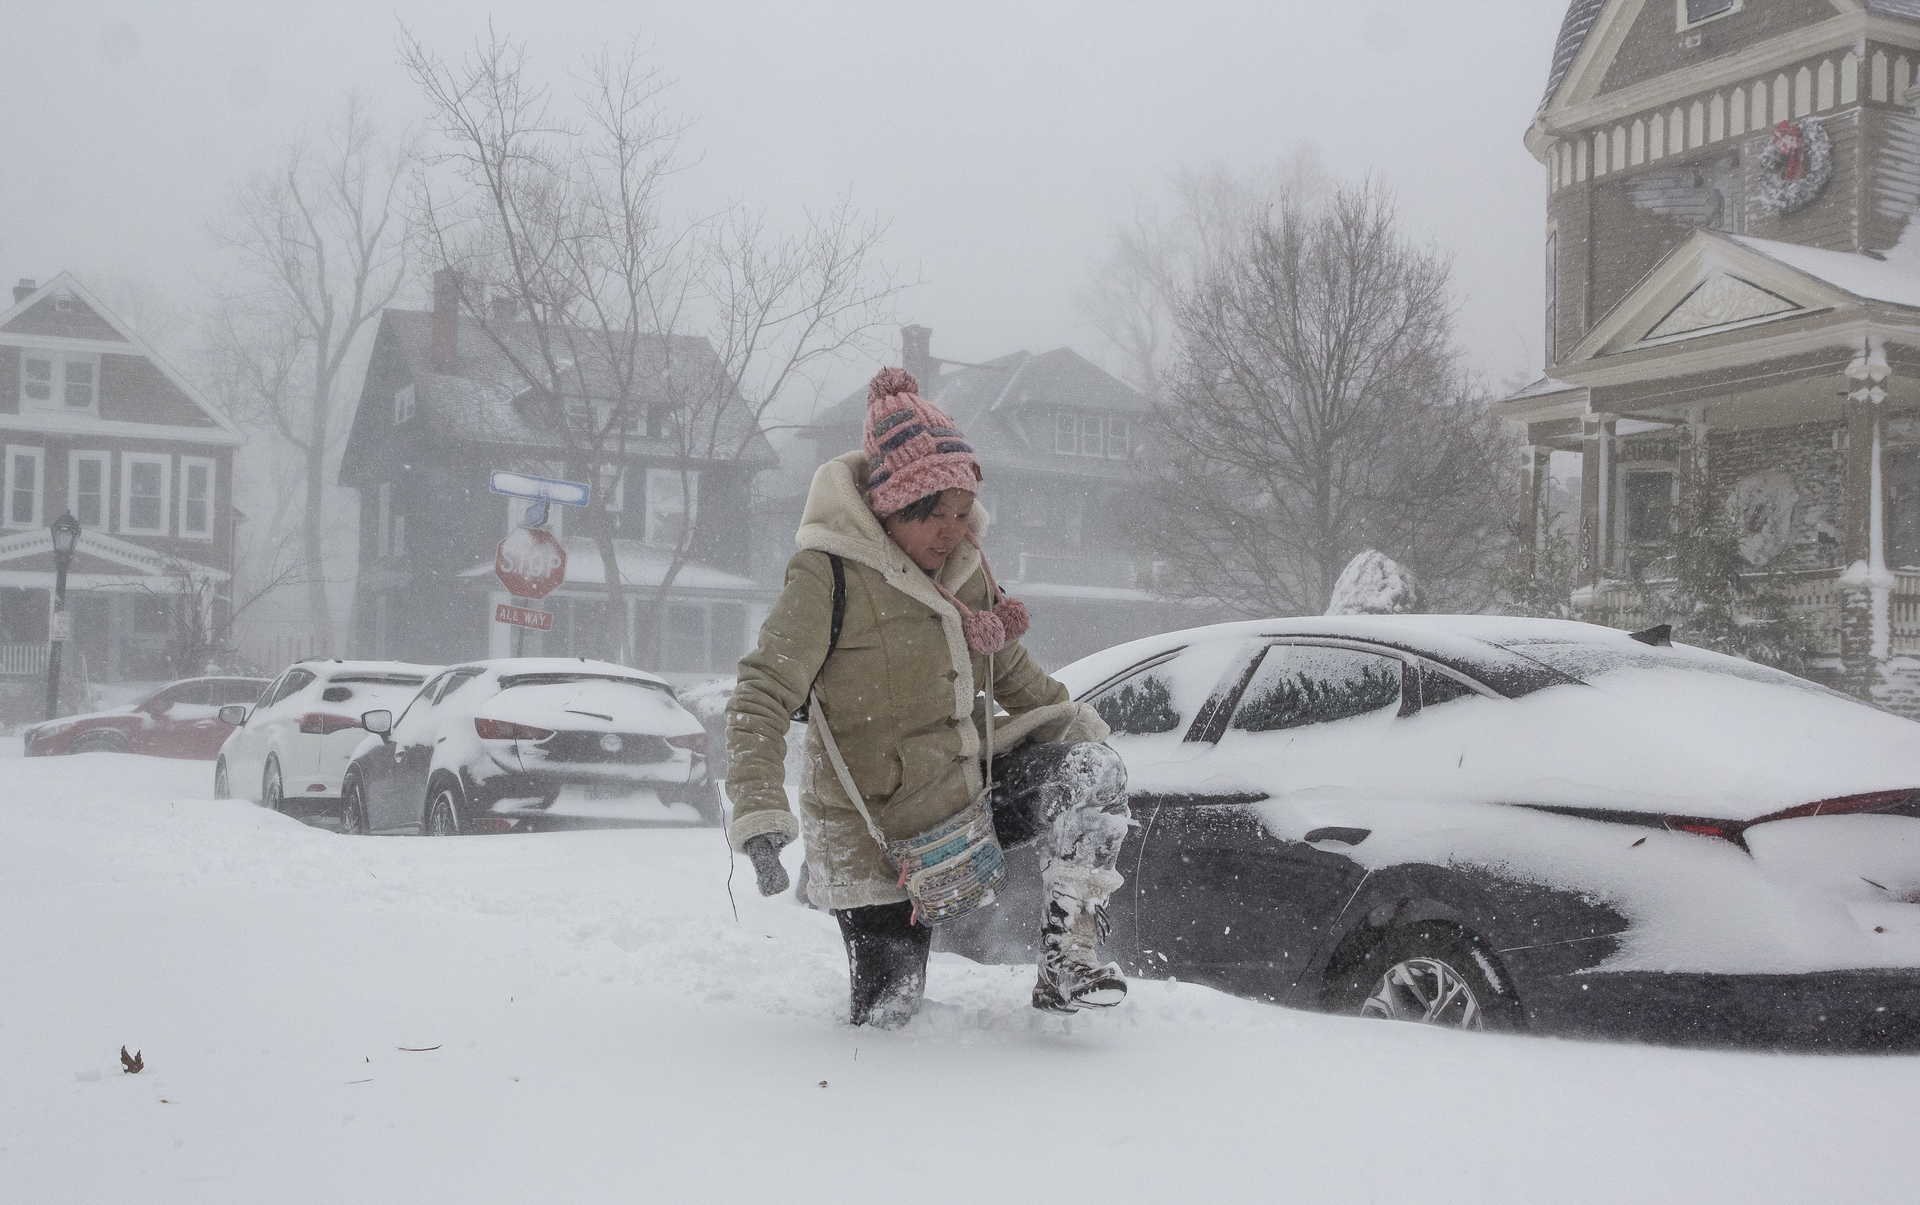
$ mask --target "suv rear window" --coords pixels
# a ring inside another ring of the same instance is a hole
[[[639,688],[659,691],[675,698],[672,688],[665,684],[646,680],[600,674],[556,672],[504,676],[500,681],[500,690],[506,690],[523,686],[564,684],[578,682],[605,681]]]

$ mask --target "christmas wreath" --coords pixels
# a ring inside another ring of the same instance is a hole
[[[1776,214],[1788,214],[1806,207],[1821,193],[1832,174],[1831,140],[1820,120],[1809,118],[1800,122],[1782,121],[1773,128],[1770,144],[1759,155],[1758,201],[1764,210]]]

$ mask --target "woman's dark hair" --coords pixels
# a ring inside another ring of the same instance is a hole
[[[922,497],[897,512],[893,517],[910,522],[922,521],[930,517],[937,507],[942,496],[940,491]]]

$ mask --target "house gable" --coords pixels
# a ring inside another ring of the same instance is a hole
[[[213,407],[143,339],[69,273],[62,273],[0,314],[0,415],[12,426],[80,434],[149,436],[235,446],[243,441],[237,428]],[[21,413],[20,378],[23,351],[30,348],[96,357],[98,401],[93,413]]]
[[[1579,341],[1564,361],[1564,372],[1578,373],[1582,362],[1622,353],[1678,343],[1756,326],[1863,307],[1862,298],[1844,288],[1766,254],[1745,241],[1698,230],[1653,269]],[[1866,256],[1845,256],[1866,263]]]

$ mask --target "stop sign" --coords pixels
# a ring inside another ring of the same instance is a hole
[[[544,598],[564,581],[567,557],[564,547],[548,530],[537,528],[517,528],[499,543],[496,553],[495,574],[512,596],[533,599]]]

